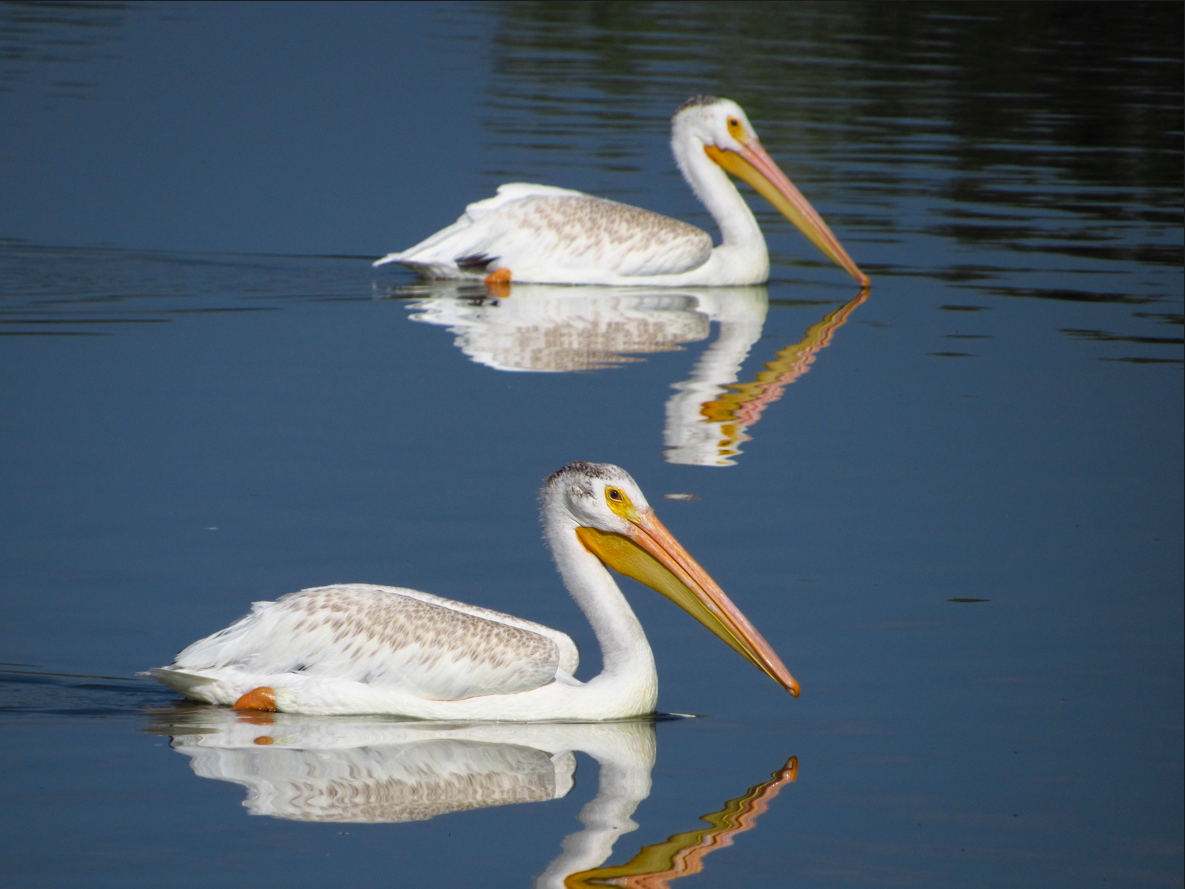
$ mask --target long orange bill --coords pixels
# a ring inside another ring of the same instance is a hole
[[[648,508],[635,513],[628,537],[581,526],[576,532],[585,547],[612,568],[647,585],[671,599],[739,653],[797,698],[800,687],[769,644],[705,571],[686,551]]]
[[[737,152],[721,149],[713,145],[705,146],[705,150],[711,159],[725,170],[745,181],[770,202],[830,259],[845,270],[864,287],[870,286],[870,279],[858,267],[823,220],[797,188],[780,169],[755,138]]]

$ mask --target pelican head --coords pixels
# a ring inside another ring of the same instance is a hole
[[[697,562],[686,551],[657,518],[639,487],[629,474],[616,465],[575,462],[550,475],[543,492],[545,524],[561,533],[573,533],[584,548],[607,566],[646,585],[668,597],[745,658],[797,697],[800,688],[769,644]]]
[[[772,204],[830,259],[845,270],[863,286],[869,286],[869,279],[855,264],[830,229],[806,199],[765,151],[743,109],[735,101],[700,94],[688,100],[676,112],[672,120],[672,145],[677,161],[685,176],[694,185],[694,178],[688,174],[688,159],[680,153],[689,145],[700,149],[723,170],[745,181]]]

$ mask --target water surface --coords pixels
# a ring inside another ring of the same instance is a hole
[[[291,885],[521,886],[578,873],[580,880],[698,871],[685,885],[1181,885],[1182,875],[1182,60],[1179,5],[730,4],[353,6],[5,6],[0,148],[0,391],[3,617],[0,627],[0,737],[7,768],[0,870],[12,885],[188,885],[280,879]],[[250,602],[337,580],[407,585],[562,627],[581,644],[585,677],[599,667],[592,633],[562,590],[539,534],[536,493],[545,474],[574,459],[615,461],[633,473],[667,524],[762,630],[804,688],[795,701],[647,589],[627,588],[657,654],[662,711],[706,716],[548,736],[362,719],[243,721],[190,705],[134,675],[243,614]],[[428,287],[369,260],[419,240],[505,181],[536,181],[588,190],[712,227],[674,170],[666,143],[670,112],[699,91],[741,101],[768,148],[874,280],[866,299],[771,210],[754,201],[774,258],[768,287],[668,292],[516,287],[504,298],[471,288]],[[413,810],[396,791],[406,762],[479,772],[507,793]],[[369,791],[330,780],[366,762]],[[292,792],[292,769],[323,782],[313,795]],[[380,800],[365,811],[306,802]]]

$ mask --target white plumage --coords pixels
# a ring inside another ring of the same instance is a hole
[[[397,687],[417,696],[442,701],[456,701],[496,693],[512,694],[531,690],[552,681],[559,672],[574,673],[579,659],[576,646],[568,636],[532,622],[409,589],[360,584],[341,584],[304,590],[270,602],[254,602],[252,613],[225,629],[182,650],[175,660],[178,671],[197,664],[206,677],[214,670],[225,672],[237,689],[245,669],[265,669],[268,674],[294,674],[314,680],[347,680],[364,685]]]
[[[375,265],[398,262],[429,278],[483,278],[495,272],[497,280],[536,283],[669,286],[692,285],[724,286],[762,283],[769,278],[769,261],[765,241],[753,214],[724,171],[745,179],[795,224],[830,258],[866,286],[868,281],[809,203],[765,152],[743,110],[731,100],[698,95],[679,108],[672,121],[672,149],[680,171],[721,228],[722,244],[713,248],[711,236],[694,226],[649,211],[575,191],[536,184],[516,183],[501,186],[494,197],[471,204],[457,222],[409,249],[382,257]]]
[[[319,714],[386,713],[433,719],[501,720],[606,719],[651,713],[657,704],[657,677],[653,656],[639,622],[604,565],[608,564],[666,594],[746,658],[796,695],[797,685],[768,644],[654,516],[636,483],[619,467],[576,462],[550,476],[542,497],[545,532],[564,582],[592,624],[603,653],[604,672],[585,683],[574,679],[578,654],[569,636],[532,622],[413,590],[360,584],[344,584],[309,589],[254,606],[252,613],[229,627],[182,650],[170,666],[152,670],[148,674],[190,698],[210,703]]]

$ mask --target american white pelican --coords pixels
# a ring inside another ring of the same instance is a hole
[[[717,222],[723,242],[714,248],[709,234],[691,225],[642,209],[571,190],[519,182],[501,186],[493,198],[470,204],[459,221],[407,250],[382,257],[375,265],[398,262],[429,278],[485,278],[493,282],[670,286],[693,285],[719,286],[759,284],[769,280],[769,260],[765,240],[750,209],[728,177],[728,172],[746,181],[791,221],[827,256],[865,287],[870,283],[814,209],[766,153],[742,108],[731,100],[701,95],[684,102],[672,119],[672,148],[679,170]]]
[[[796,697],[799,687],[767,642],[657,519],[634,480],[617,466],[576,462],[550,475],[541,496],[545,535],[565,584],[591,623],[603,653],[604,672],[584,683],[575,679],[578,651],[568,635],[532,622],[409,589],[353,584],[314,588],[255,605],[250,615],[181,651],[171,665],[148,674],[191,699],[237,707],[317,714],[381,713],[450,720],[602,720],[653,713],[657,702],[657,676],[653,655],[638,621],[605,565],[661,591]]]

